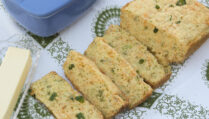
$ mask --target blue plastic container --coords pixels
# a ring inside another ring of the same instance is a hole
[[[17,22],[29,31],[37,35],[45,37],[50,36],[62,30],[71,24],[83,14],[96,0],[3,0],[6,7],[10,13],[14,18]]]

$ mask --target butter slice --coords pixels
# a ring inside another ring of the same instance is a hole
[[[1,96],[0,97],[0,119],[10,119],[13,111],[17,102],[17,101],[22,89],[28,73],[29,73],[30,68],[32,63],[31,55],[29,50],[21,49],[19,48],[9,47],[5,57],[0,67],[0,92]]]

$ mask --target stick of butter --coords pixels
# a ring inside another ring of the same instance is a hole
[[[29,72],[32,62],[31,55],[29,50],[21,49],[19,48],[9,47],[6,53],[6,55],[0,67],[0,95],[1,93],[0,100],[0,119],[10,119],[13,111],[17,102],[19,96],[23,87],[25,81]]]

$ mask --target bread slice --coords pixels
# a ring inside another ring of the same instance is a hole
[[[126,31],[122,29],[117,25],[111,25],[105,33],[104,37],[104,41],[107,43],[117,51],[120,55],[124,57],[141,77],[145,79],[145,82],[152,86],[154,88],[156,88],[160,86],[166,81],[170,78],[171,72],[170,72],[160,64],[159,64],[157,60],[147,49],[147,47],[142,44],[138,41],[132,36],[129,35]]]
[[[126,106],[127,103],[118,95],[122,95],[121,91],[116,87],[114,83],[106,76],[102,74],[94,63],[86,57],[75,51],[70,51],[69,55],[67,57],[66,61],[63,66],[65,74],[75,87],[77,89],[83,94],[86,99],[87,99],[93,104],[103,113],[104,117],[108,119],[111,118],[117,114],[122,109]]]
[[[152,88],[147,84],[143,81],[143,80],[136,72],[126,60],[121,56],[112,48],[109,45],[105,43],[103,38],[96,38],[89,46],[85,53],[86,56],[94,61],[102,72],[111,78],[112,80],[119,88],[125,95],[128,100],[129,108],[133,108],[141,103],[148,97],[152,94]]]
[[[159,61],[165,65],[172,63],[181,63],[196,50],[206,41],[209,36],[209,9],[207,8],[196,0],[134,0],[124,6],[121,10],[121,27],[129,32],[141,42],[145,45],[155,54]]]
[[[66,81],[55,72],[51,72],[45,76],[40,80],[39,80],[32,84],[31,89],[31,95],[35,96],[35,98],[36,98],[45,104],[48,108],[54,115],[57,119],[103,119],[103,116],[101,112],[96,109],[98,108],[95,107],[86,100],[84,99],[82,95],[73,89],[67,81]]]

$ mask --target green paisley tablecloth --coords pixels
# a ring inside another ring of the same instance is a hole
[[[37,51],[42,50],[40,60],[35,73],[35,79],[37,80],[52,70],[58,72],[59,75],[65,77],[62,69],[62,65],[69,50],[73,49],[82,53],[92,41],[95,36],[102,36],[110,24],[119,24],[120,20],[120,8],[131,0],[98,0],[89,11],[89,12],[72,25],[63,31],[50,37],[45,38],[39,37],[28,32],[20,26],[11,18],[2,4],[0,0],[0,40],[12,39],[16,39],[15,43],[29,49],[34,53]],[[209,39],[202,47],[193,54],[190,58],[180,65],[173,65],[172,67],[173,73],[170,80],[165,84],[154,92],[152,96],[145,102],[136,108],[129,111],[125,111],[114,117],[117,119],[168,119],[209,119]],[[40,103],[31,96],[27,95],[24,101],[18,116],[19,119],[54,119],[50,112]],[[204,5],[209,6],[209,0],[200,0]],[[0,46],[0,64],[4,54],[2,53],[3,49]]]

